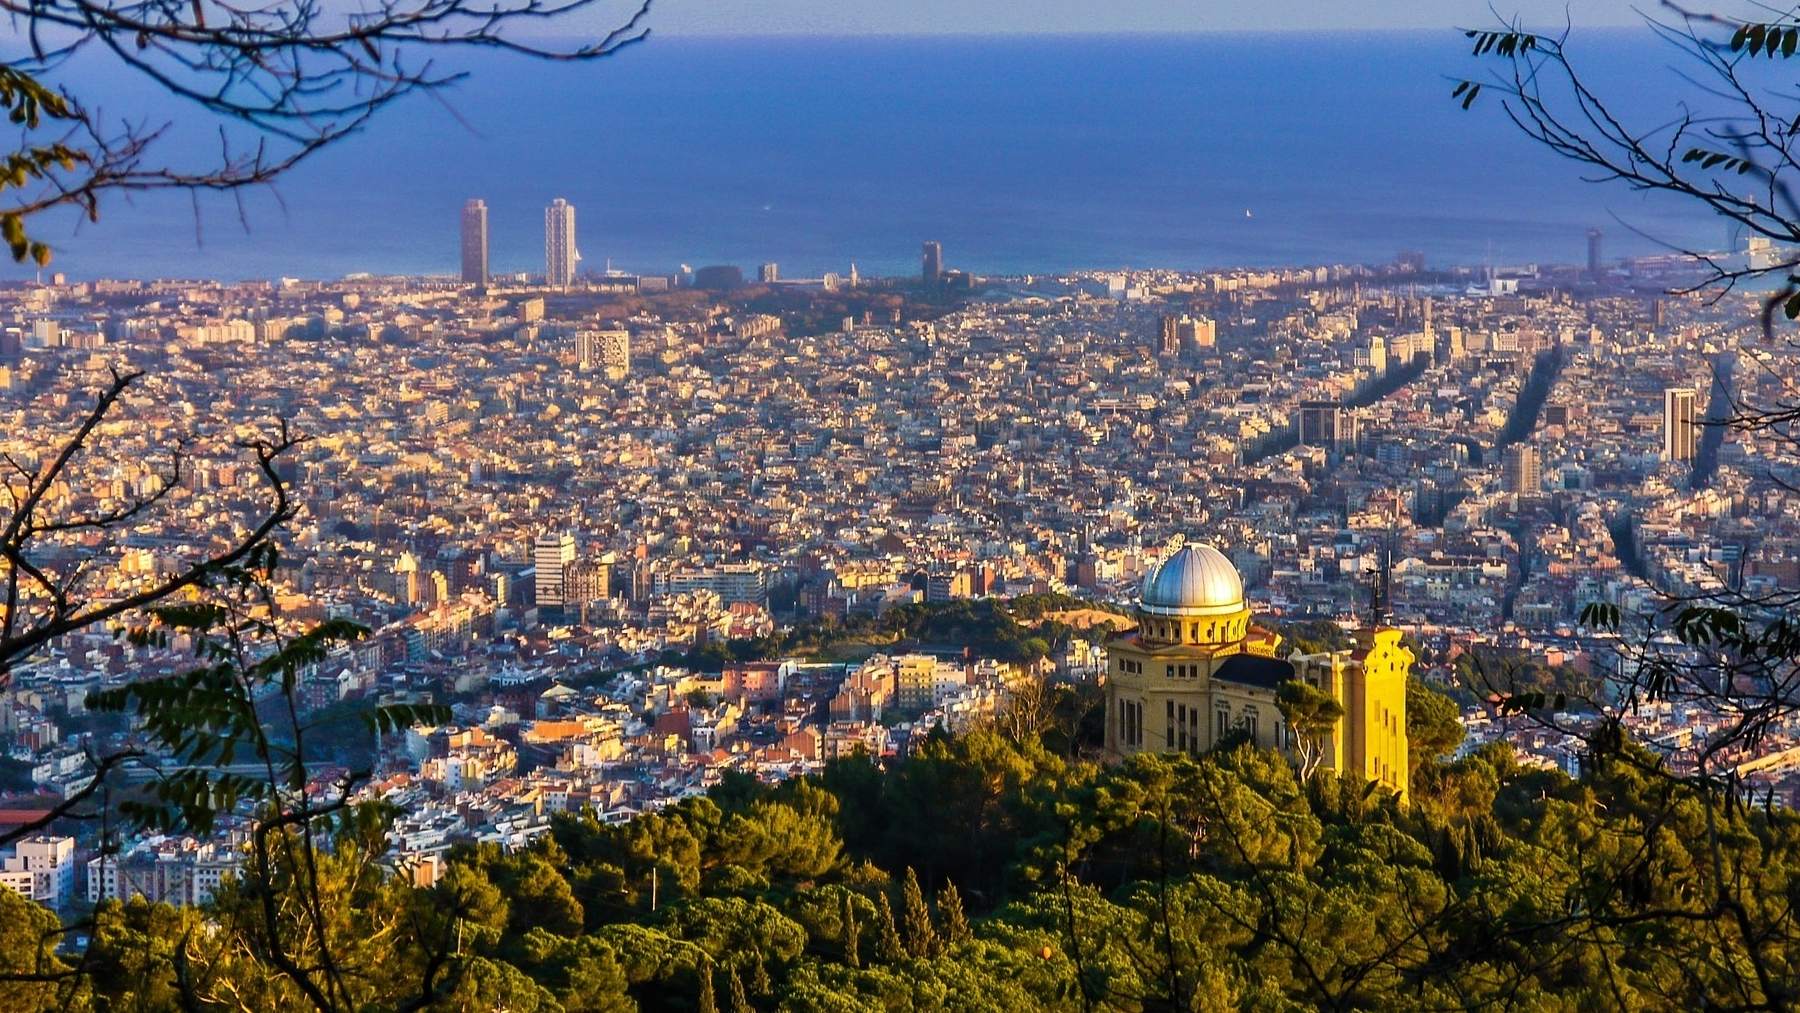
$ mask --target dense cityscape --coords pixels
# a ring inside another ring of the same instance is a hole
[[[1671,297],[1688,266],[1676,257],[1608,260],[1594,230],[1582,265],[1436,265],[1408,253],[1387,264],[1195,273],[1143,270],[990,278],[948,268],[942,246],[926,242],[917,278],[784,278],[775,263],[640,276],[579,271],[573,206],[547,208],[543,274],[490,274],[485,205],[464,208],[460,277],[355,276],[336,281],[49,281],[0,289],[0,451],[32,467],[49,434],[77,425],[110,368],[145,372],[101,431],[110,448],[53,491],[55,508],[101,513],[154,490],[180,447],[188,482],[117,544],[71,538],[45,565],[80,566],[96,596],[118,596],[241,534],[267,496],[241,440],[285,421],[306,438],[278,463],[300,509],[283,541],[277,605],[285,623],[348,618],[371,632],[308,668],[297,692],[308,715],[415,699],[450,703],[453,723],[328,741],[316,785],[368,768],[358,796],[394,804],[393,851],[426,884],[458,842],[527,847],[564,811],[620,823],[711,790],[733,773],[777,784],[846,757],[903,757],[929,733],[993,723],[1022,693],[1106,683],[1110,642],[1139,623],[1140,587],[1186,544],[1214,546],[1236,572],[1273,657],[1338,648],[1375,622],[1403,631],[1418,676],[1459,703],[1466,754],[1505,738],[1523,762],[1580,775],[1583,743],[1506,713],[1499,693],[1521,685],[1565,693],[1571,726],[1619,703],[1610,687],[1632,661],[1616,634],[1580,623],[1589,602],[1654,612],[1658,595],[1791,589],[1800,579],[1796,451],[1776,436],[1701,424],[1736,398],[1774,394],[1793,363],[1760,338],[1757,296]],[[0,702],[8,778],[0,818],[18,826],[91,782],[95,755],[146,744],[130,725],[85,710],[88,693],[178,670],[185,645],[139,646],[92,628],[60,638],[15,667]],[[3,875],[20,893],[55,908],[130,896],[197,905],[242,864],[243,814],[207,834],[142,834],[103,854],[91,829],[21,840]],[[1800,740],[1785,722],[1725,761],[1776,805],[1800,803]],[[1630,730],[1679,767],[1725,715],[1668,702],[1631,710]]]

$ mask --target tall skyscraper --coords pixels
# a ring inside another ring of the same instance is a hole
[[[1692,388],[1669,388],[1664,390],[1664,402],[1662,436],[1662,455],[1665,461],[1676,462],[1693,460],[1698,442],[1698,428],[1696,420],[1697,391]]]
[[[939,241],[928,241],[923,244],[922,257],[922,280],[928,284],[934,284],[941,281],[944,273],[942,247]]]
[[[561,608],[566,602],[566,588],[567,566],[576,559],[576,544],[573,535],[567,532],[541,534],[535,541],[533,557],[535,573],[534,589],[536,605],[540,608]]]
[[[1536,494],[1541,489],[1542,479],[1540,459],[1536,447],[1519,442],[1507,447],[1503,454],[1503,468],[1502,481],[1504,491],[1522,495]]]
[[[566,288],[573,282],[577,264],[580,258],[576,243],[575,207],[562,198],[557,198],[545,210],[546,285],[556,288]]]
[[[1603,232],[1597,228],[1589,228],[1586,233],[1587,241],[1587,272],[1591,278],[1600,279],[1603,269],[1603,261],[1602,250]]]
[[[1357,417],[1348,409],[1335,401],[1306,401],[1301,403],[1295,422],[1299,444],[1307,446],[1320,447],[1334,454],[1354,449],[1357,439]]]
[[[1181,321],[1185,318],[1172,315],[1165,315],[1161,317],[1160,336],[1156,354],[1166,357],[1172,357],[1177,355],[1181,352],[1180,335],[1180,329]]]
[[[488,209],[482,199],[471,199],[466,202],[462,212],[461,227],[461,281],[470,284],[485,285],[489,277]]]

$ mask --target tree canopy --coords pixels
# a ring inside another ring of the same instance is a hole
[[[1626,762],[1601,762],[1582,780],[1518,765],[1502,747],[1447,761],[1455,743],[1433,713],[1416,739],[1414,793],[1408,802],[1322,769],[1304,782],[1280,755],[1245,745],[1202,756],[1144,754],[1119,765],[1077,764],[986,730],[931,741],[921,755],[884,770],[861,758],[831,763],[821,777],[768,786],[738,780],[720,792],[615,826],[582,812],[556,816],[551,833],[523,850],[459,847],[436,885],[419,889],[382,873],[363,837],[341,837],[318,855],[325,927],[287,948],[291,959],[331,960],[351,1006],[560,1010],[1164,1009],[1529,1007],[1686,1009],[1714,1005],[1779,1005],[1793,997],[1791,896],[1800,862],[1800,819],[1784,811],[1734,808],[1724,815],[1734,847],[1716,859],[1705,847],[1708,807]],[[45,914],[3,894],[6,967],[42,969],[51,980],[6,982],[9,1009],[304,1006],[306,998],[270,962],[254,890],[227,889],[205,910],[109,904],[77,975],[39,940]],[[1736,884],[1741,911],[1718,912],[1712,887],[1721,876]]]

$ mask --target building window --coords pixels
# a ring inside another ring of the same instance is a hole
[[[1244,710],[1241,720],[1242,725],[1247,733],[1252,745],[1258,741],[1258,716],[1257,709],[1253,706],[1248,706]]]
[[[1177,707],[1173,700],[1168,700],[1166,704],[1166,722],[1165,726],[1167,739],[1166,748],[1173,747],[1175,743],[1177,720]]]
[[[1229,705],[1222,704],[1218,707],[1216,715],[1217,723],[1215,742],[1223,740],[1229,731],[1231,723],[1231,714]]]

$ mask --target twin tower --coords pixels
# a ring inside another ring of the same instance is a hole
[[[557,198],[545,209],[545,284],[550,287],[566,289],[573,283],[580,257],[576,241],[575,207],[563,198]],[[461,281],[466,284],[485,285],[490,279],[488,209],[483,199],[469,199],[463,208],[461,223]]]

